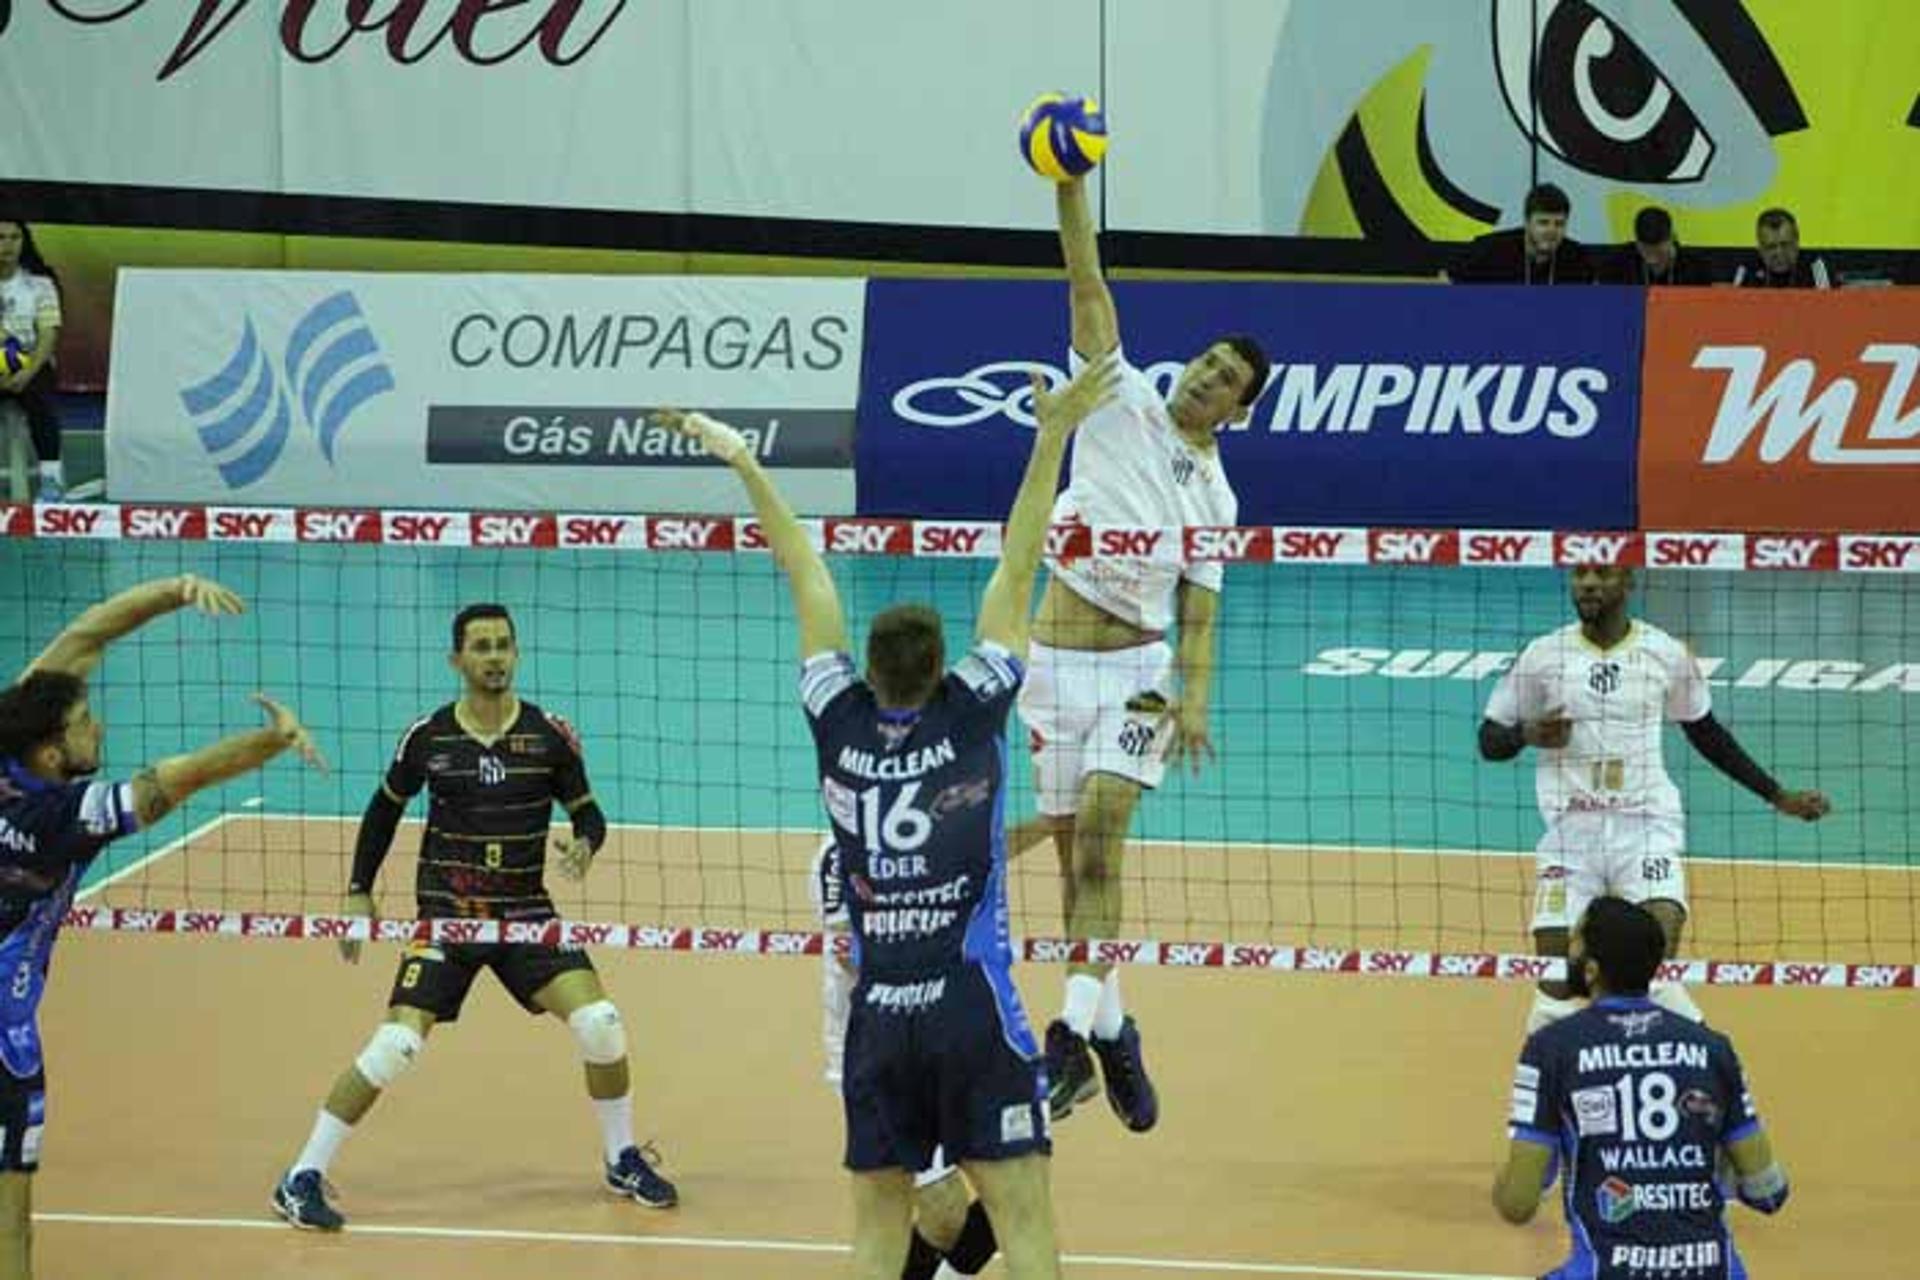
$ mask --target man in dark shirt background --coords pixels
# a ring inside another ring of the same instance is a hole
[[[1595,278],[1594,266],[1585,248],[1565,235],[1571,204],[1562,188],[1547,182],[1534,187],[1525,198],[1523,227],[1483,235],[1471,243],[1450,277],[1454,283],[1545,285],[1592,284]]]
[[[1791,212],[1783,208],[1772,208],[1760,213],[1756,225],[1757,260],[1736,268],[1732,283],[1737,287],[1831,289],[1837,283],[1824,260],[1817,256],[1801,256],[1797,221]]]
[[[1706,263],[1695,255],[1683,252],[1675,237],[1672,218],[1668,211],[1655,205],[1639,210],[1635,219],[1633,240],[1614,251],[1601,265],[1598,276],[1601,283],[1649,286],[1658,285],[1707,285],[1711,281]]]

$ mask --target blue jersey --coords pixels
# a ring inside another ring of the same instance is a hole
[[[1565,1211],[1572,1234],[1573,1255],[1553,1276],[1560,1280],[1742,1280],[1747,1274],[1724,1220],[1724,1199],[1715,1178],[1717,1153],[1760,1129],[1737,1056],[1726,1037],[1641,998],[1607,998],[1529,1037],[1514,1075],[1511,1136],[1555,1148],[1564,1164]]]
[[[0,763],[0,1062],[11,1075],[24,1079],[38,1075],[44,1066],[36,1013],[45,988],[52,949],[82,873],[107,842],[133,832],[137,827],[129,784],[86,781],[55,783],[38,778],[10,759]]]
[[[1006,721],[1024,673],[1021,663],[1003,648],[983,641],[948,672],[925,707],[910,713],[886,712],[845,653],[819,655],[802,670],[802,697],[816,742],[823,797],[840,853],[840,875],[861,981],[931,978],[965,962],[981,962],[1003,973],[1011,963],[1005,876],[1004,795],[1008,764]]]

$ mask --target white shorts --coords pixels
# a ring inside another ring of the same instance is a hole
[[[1684,823],[1673,818],[1642,813],[1568,812],[1554,821],[1536,848],[1536,896],[1532,929],[1570,929],[1594,898],[1611,895],[1636,903],[1667,899],[1687,908],[1686,882],[1682,854],[1685,838]]]
[[[1082,779],[1092,773],[1111,773],[1151,790],[1161,782],[1170,731],[1168,681],[1174,655],[1165,640],[1109,651],[1065,650],[1032,643],[1018,707],[1029,730],[1038,812],[1049,817],[1076,813]]]

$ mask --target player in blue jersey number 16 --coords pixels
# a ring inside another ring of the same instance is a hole
[[[897,1280],[907,1259],[913,1212],[913,1174],[927,1168],[936,1147],[960,1167],[980,1194],[1013,1280],[1052,1280],[1060,1274],[1048,1177],[1047,1083],[1042,1056],[1012,982],[1006,887],[1006,722],[1025,675],[1028,607],[1062,462],[1073,430],[1111,395],[1117,376],[1113,361],[1090,363],[1056,396],[1034,380],[1038,432],[1007,524],[1002,555],[980,603],[974,646],[949,670],[939,614],[924,605],[895,605],[874,617],[862,673],[849,656],[842,608],[827,566],[736,430],[699,414],[662,413],[661,421],[694,437],[739,474],[793,593],[801,640],[801,696],[815,741],[822,794],[840,857],[838,889],[847,908],[858,977],[850,1002],[842,1086],[855,1210],[854,1274],[862,1280]]]

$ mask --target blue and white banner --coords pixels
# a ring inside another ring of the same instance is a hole
[[[1127,356],[1169,392],[1183,364],[1221,335],[1246,332],[1273,359],[1273,376],[1246,419],[1223,432],[1219,442],[1244,524],[1475,525],[1557,528],[1633,527],[1643,298],[1639,290],[1280,284],[1133,283],[1114,286]],[[1028,451],[1032,423],[1028,371],[1036,367],[1056,385],[1064,380],[1069,321],[1066,288],[1054,282],[880,281],[870,283],[858,427],[859,514],[999,519],[1010,506]]]
[[[121,501],[533,509],[732,512],[748,510],[742,487],[718,463],[647,417],[659,406],[703,408],[741,427],[797,507],[814,514],[848,514],[853,500],[853,434],[865,285],[858,279],[800,280],[734,277],[613,277],[126,270],[120,277],[107,429],[109,493]]]

